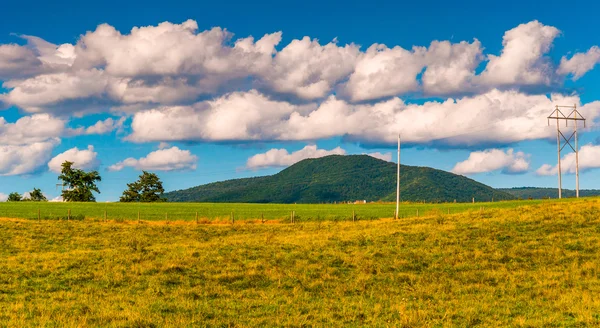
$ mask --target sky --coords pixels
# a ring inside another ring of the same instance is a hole
[[[587,120],[579,129],[581,189],[600,188],[600,88],[600,49],[595,16],[600,4],[592,1],[571,1],[566,12],[564,1],[546,1],[543,6],[533,1],[474,2],[425,1],[410,3],[374,1],[199,2],[107,1],[100,3],[67,1],[51,2],[3,2],[0,23],[0,202],[11,192],[25,193],[39,187],[51,200],[61,195],[58,177],[61,163],[68,159],[84,170],[98,170],[102,177],[97,201],[115,201],[142,170],[157,173],[169,191],[227,179],[273,174],[300,160],[334,154],[365,154],[396,162],[396,139],[402,135],[402,164],[433,167],[463,175],[494,187],[557,186],[556,123],[546,120],[556,105],[574,105]],[[575,188],[575,156],[566,147],[562,154],[563,186]],[[573,127],[560,126],[567,138]]]

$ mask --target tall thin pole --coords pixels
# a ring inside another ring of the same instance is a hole
[[[575,125],[575,131],[574,129],[575,138],[575,147],[576,167],[576,198],[579,198],[579,179],[578,150],[578,145],[577,120],[574,121]],[[577,119],[576,103],[574,106],[574,118]]]
[[[557,140],[558,160],[558,166],[557,164],[558,170],[558,198],[561,199],[562,197],[562,186],[561,165],[561,159],[560,152],[561,154],[560,139],[560,132],[558,114],[557,115],[556,121],[557,125]],[[557,113],[558,111],[558,104],[556,107]]]
[[[398,143],[397,156],[398,160],[397,167],[397,187],[396,208],[395,217],[397,220],[399,216],[399,212],[400,192],[400,150],[401,144],[400,133],[398,136]]]

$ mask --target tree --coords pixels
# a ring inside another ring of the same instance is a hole
[[[32,192],[30,192],[30,196],[29,200],[32,201],[47,201],[47,199],[43,194],[40,189],[34,188]]]
[[[13,192],[9,194],[7,201],[12,202],[20,201],[22,200],[22,196],[17,192]]]
[[[97,171],[86,172],[80,169],[75,169],[72,167],[74,163],[73,162],[65,161],[62,165],[61,175],[57,178],[63,181],[63,186],[67,188],[62,191],[62,197],[65,202],[95,202],[95,198],[92,192],[101,193],[96,185],[96,181],[101,181],[101,177]]]
[[[156,174],[143,171],[138,180],[132,183],[127,183],[128,189],[124,191],[120,199],[121,202],[161,202],[166,200],[162,196],[164,191],[162,183]]]

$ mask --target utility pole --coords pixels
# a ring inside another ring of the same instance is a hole
[[[401,143],[400,134],[398,134],[398,138],[397,161],[397,189],[396,206],[395,219],[398,219],[399,215],[399,211],[400,193],[400,151]]]
[[[548,126],[550,123],[550,119],[555,119],[557,128],[557,151],[558,195],[559,199],[562,198],[562,178],[561,155],[563,148],[568,145],[575,153],[576,163],[576,197],[579,198],[579,166],[578,151],[579,153],[578,144],[578,129],[577,131],[578,121],[583,121],[584,129],[586,125],[586,119],[578,112],[576,104],[572,106],[562,106],[556,105],[554,110],[548,117]],[[567,139],[561,131],[559,121],[564,119],[566,128],[569,121],[574,121],[574,131]],[[562,112],[561,108],[567,108],[572,111],[567,115]],[[575,148],[571,143],[571,139],[574,137],[575,143]],[[561,137],[564,142],[561,141]]]

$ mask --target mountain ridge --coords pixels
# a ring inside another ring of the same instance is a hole
[[[325,157],[303,160],[273,175],[220,181],[165,193],[166,200],[174,202],[233,202],[256,203],[327,203],[360,200],[375,201],[394,201],[396,197],[396,164],[371,157],[367,155],[331,155]],[[466,177],[427,167],[401,165],[401,200],[406,201],[447,202],[470,202],[473,197],[478,201],[507,200],[515,197]]]
[[[537,199],[558,198],[558,188],[536,187],[515,187],[511,188],[496,188],[496,189],[510,194],[517,198],[522,199]],[[580,197],[600,196],[600,189],[580,189]],[[562,189],[562,197],[567,198],[576,197],[576,193],[575,190],[567,189]]]

